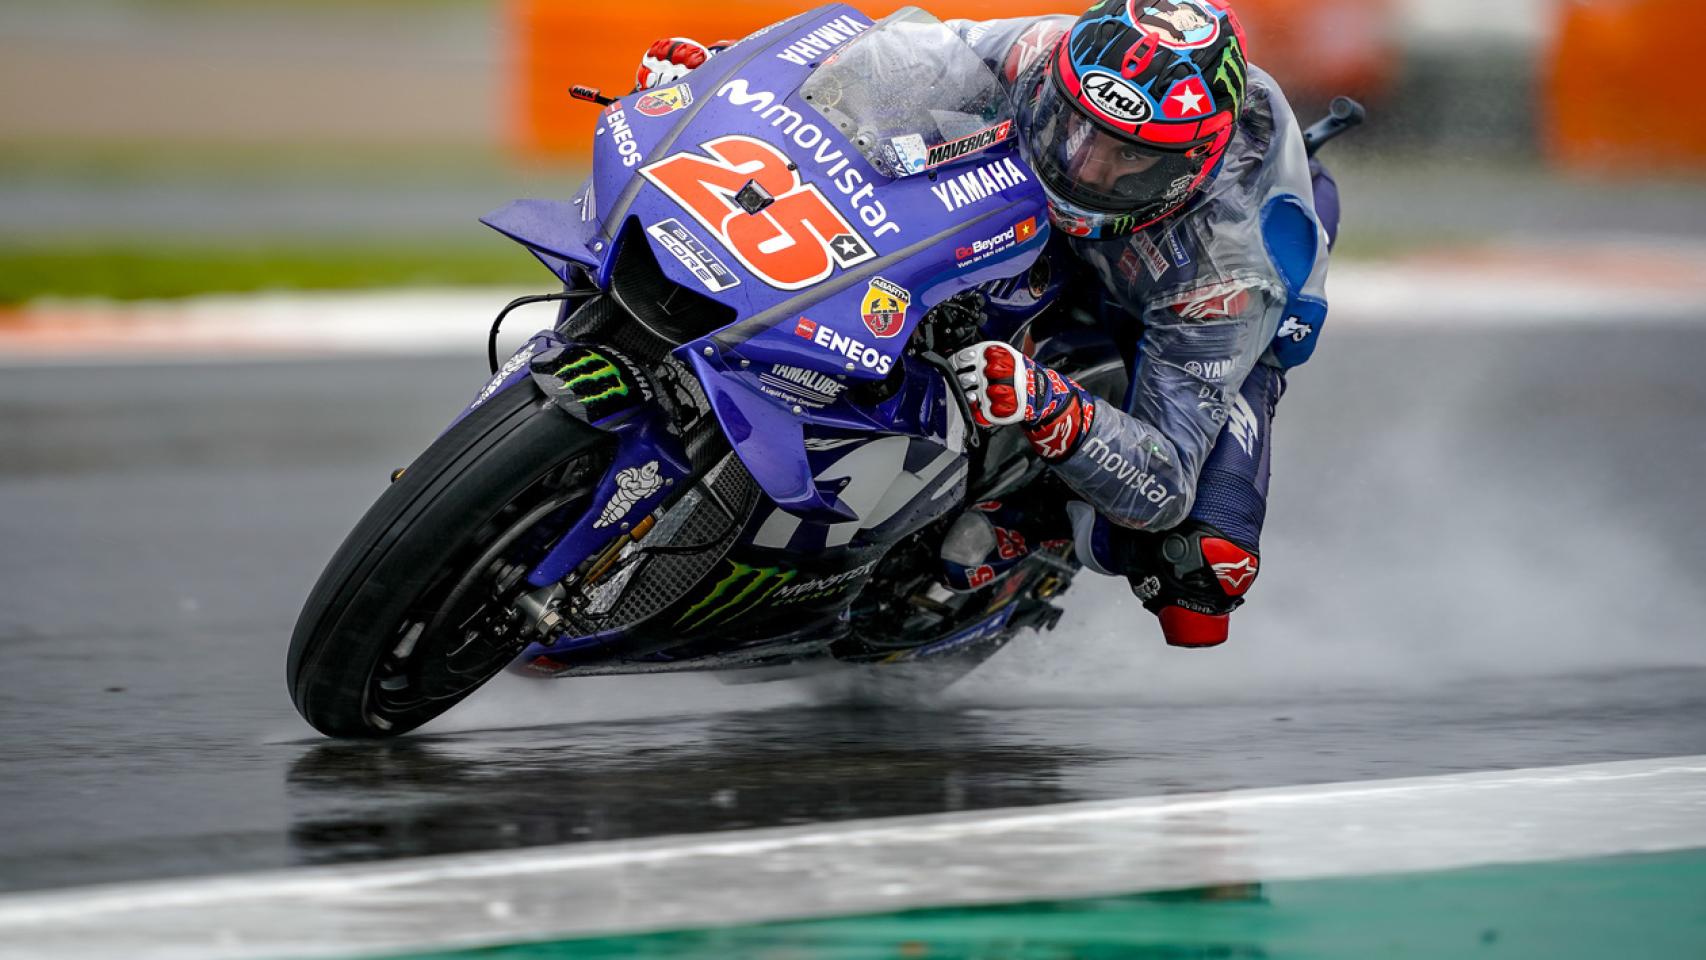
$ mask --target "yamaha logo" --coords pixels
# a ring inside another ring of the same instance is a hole
[[[1100,113],[1111,119],[1132,124],[1147,123],[1153,116],[1153,107],[1141,91],[1120,77],[1110,73],[1095,72],[1085,75],[1082,85],[1082,96],[1086,103]]]

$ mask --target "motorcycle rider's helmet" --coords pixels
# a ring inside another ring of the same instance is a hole
[[[1022,75],[1014,90],[1018,124],[1026,157],[1041,178],[1056,226],[1075,237],[1102,238],[1132,234],[1181,208],[1211,179],[1233,136],[1247,85],[1244,33],[1227,0],[1101,0],[1072,25],[1051,52]]]

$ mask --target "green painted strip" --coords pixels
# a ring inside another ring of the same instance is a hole
[[[541,943],[407,956],[416,960],[715,960],[738,958],[816,960],[1175,960],[1179,958],[1293,958],[1361,960],[1376,957],[1450,958],[1460,956],[1598,960],[1620,957],[1706,957],[1706,849],[1672,853],[1423,873],[1225,886],[1178,892],[961,909],[932,909],[870,916]]]

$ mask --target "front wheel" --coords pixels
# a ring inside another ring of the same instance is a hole
[[[548,550],[551,540],[540,531],[559,530],[585,509],[608,454],[602,432],[547,405],[535,385],[525,380],[489,399],[440,437],[387,489],[339,548],[309,596],[293,634],[288,659],[288,684],[297,710],[316,730],[333,737],[385,737],[404,733],[443,713],[498,673],[527,645],[527,634],[512,605],[529,586],[524,575]]]

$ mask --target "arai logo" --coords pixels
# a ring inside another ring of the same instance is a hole
[[[1083,96],[1088,104],[1111,119],[1133,124],[1147,123],[1153,117],[1153,107],[1141,91],[1123,79],[1113,74],[1104,72],[1093,72],[1085,75],[1082,85]]]

